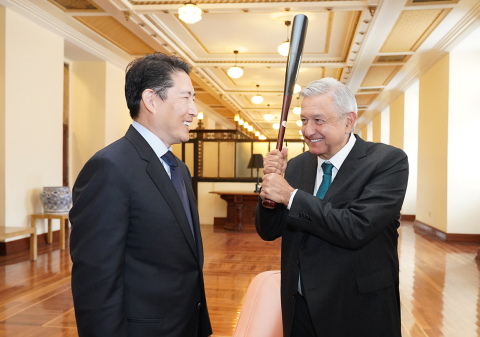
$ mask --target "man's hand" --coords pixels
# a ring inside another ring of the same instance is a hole
[[[260,195],[263,201],[266,197],[267,198],[277,203],[281,203],[288,206],[289,201],[290,197],[290,193],[294,191],[294,188],[291,187],[283,177],[284,176],[274,173],[270,173],[262,177],[262,187]]]
[[[288,148],[284,147],[281,152],[276,149],[268,153],[267,154],[264,159],[264,175],[274,173],[278,175],[283,175],[286,169],[287,165],[286,154],[287,156],[287,149]]]

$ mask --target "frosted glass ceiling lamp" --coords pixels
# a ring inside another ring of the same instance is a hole
[[[248,129],[249,132],[253,132],[253,126],[249,126]]]
[[[244,125],[244,120],[242,119],[241,118],[238,122],[239,125]]]
[[[253,102],[251,103],[257,104],[261,104],[263,102],[263,98],[258,92],[259,84],[256,85],[257,89],[257,95],[253,96],[251,100]]]
[[[301,91],[301,86],[297,84],[295,84],[294,89],[294,94],[297,93]]]
[[[299,115],[301,112],[301,108],[299,104],[298,103],[299,98],[297,95],[297,106],[293,108],[293,113],[297,115]]]
[[[285,25],[287,26],[287,40],[280,45],[277,50],[283,56],[288,56],[290,45],[289,36],[288,32],[289,32],[288,26],[289,27],[291,23],[291,21],[285,21]]]
[[[259,136],[259,140],[266,140],[266,137],[264,135],[260,135],[262,136]]]
[[[301,120],[297,120],[296,122],[297,126],[301,127],[303,123],[302,122]]]
[[[273,126],[274,129],[278,130],[280,126],[280,124],[278,123],[274,123]]]
[[[237,113],[234,117],[234,121],[238,122],[240,119],[239,113],[238,115]]]
[[[230,78],[240,78],[243,74],[243,70],[239,67],[236,66],[236,61],[237,61],[236,57],[238,53],[238,50],[234,50],[235,58],[235,64],[233,67],[229,68],[227,72]]]
[[[269,121],[273,119],[273,116],[270,114],[268,113],[264,115],[264,119],[267,121]]]
[[[188,2],[178,9],[179,18],[183,21],[188,24],[193,24],[201,20],[202,18],[202,9],[198,7],[195,3],[189,2]]]
[[[260,136],[260,132],[258,131],[256,131],[255,134],[255,136],[258,136],[256,137]]]
[[[248,129],[249,125],[248,122],[245,122],[243,126],[244,128]]]

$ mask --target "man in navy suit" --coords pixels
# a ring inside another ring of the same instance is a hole
[[[408,181],[408,163],[406,154],[401,150],[385,144],[366,142],[353,134],[355,124],[357,107],[354,95],[345,85],[332,78],[325,78],[309,84],[301,93],[303,99],[301,108],[302,132],[310,150],[286,162],[286,149],[269,152],[264,161],[264,175],[260,199],[268,198],[278,203],[275,209],[264,208],[259,200],[256,213],[256,229],[263,240],[273,240],[282,236],[281,289],[284,337],[401,337],[399,285],[399,267],[397,249],[399,219]]]
[[[79,337],[206,337],[212,334],[206,302],[202,269],[204,259],[197,207],[191,184],[191,176],[186,165],[171,153],[171,145],[189,141],[189,125],[198,112],[194,102],[195,94],[189,75],[190,68],[181,58],[155,53],[135,60],[127,67],[125,93],[130,115],[134,121],[124,137],[98,152],[87,162],[77,178],[73,190],[73,206],[70,212],[71,224],[72,290]]]

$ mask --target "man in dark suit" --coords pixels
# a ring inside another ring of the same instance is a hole
[[[330,77],[310,83],[301,93],[303,99],[301,109],[302,131],[309,150],[286,163],[286,149],[272,151],[265,157],[261,199],[267,198],[278,203],[275,209],[263,208],[260,199],[256,212],[256,229],[263,240],[273,240],[282,236],[281,289],[284,337],[401,337],[400,319],[399,272],[397,246],[400,211],[406,190],[408,175],[407,155],[399,149],[383,144],[366,142],[353,134],[357,110],[355,97],[346,86]]]
[[[71,224],[72,290],[79,337],[204,337],[212,334],[206,303],[203,276],[203,250],[196,202],[191,185],[191,177],[186,165],[173,155],[169,149],[171,145],[189,140],[189,125],[198,112],[194,102],[194,90],[189,75],[190,67],[177,57],[156,53],[134,60],[127,68],[125,88],[126,100],[133,122],[124,137],[98,152],[87,162],[77,178],[73,191],[73,206],[70,212]]]

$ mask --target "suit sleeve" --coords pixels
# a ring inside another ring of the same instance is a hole
[[[326,202],[312,195],[300,190],[295,195],[288,217],[288,223],[301,230],[323,239],[335,245],[349,249],[360,249],[366,245],[383,229],[399,216],[406,190],[408,178],[408,162],[406,154],[402,151],[396,150],[388,153],[377,166],[371,177],[365,183],[357,196],[353,197],[351,201],[347,200],[348,206],[336,209],[336,205],[330,202]]]
[[[127,232],[129,223],[129,197],[128,186],[119,168],[110,160],[104,157],[94,156],[83,168],[78,177],[73,190],[73,206],[70,212],[70,220],[72,224],[72,229],[70,242],[71,256],[73,262],[72,273],[72,290],[79,337],[127,337],[127,326],[124,299],[124,258]]]

